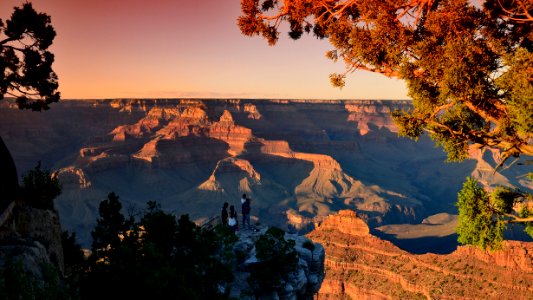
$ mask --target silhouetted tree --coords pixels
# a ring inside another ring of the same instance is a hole
[[[51,175],[50,170],[41,170],[41,162],[38,162],[38,165],[27,173],[23,178],[23,197],[28,205],[36,208],[54,210],[54,199],[61,194],[62,187],[57,177]]]
[[[7,95],[17,98],[17,103],[21,109],[30,109],[37,111],[49,109],[49,104],[59,100],[61,94],[57,91],[58,85],[57,76],[51,68],[54,61],[54,55],[47,50],[57,34],[51,24],[50,16],[43,13],[37,13],[33,8],[31,3],[26,3],[19,7],[15,7],[12,15],[5,23],[0,20],[0,34],[2,34],[0,59],[0,99]]]
[[[119,202],[119,198],[115,193],[111,192],[106,199],[101,202],[99,206],[99,212],[100,218],[97,219],[97,224],[95,228],[91,233],[93,239],[92,248],[93,253],[99,258],[107,259],[108,247],[115,248],[120,242],[120,236],[123,232],[125,219],[120,211],[122,207],[121,203]]]
[[[156,202],[151,201],[147,203],[148,209],[142,218],[140,223],[144,228],[145,233],[143,237],[144,241],[152,243],[165,257],[169,258],[171,255],[175,245],[176,234],[178,227],[175,216],[164,213]]]
[[[93,256],[89,261],[81,287],[81,299],[115,298],[150,299],[227,299],[227,294],[220,290],[232,280],[231,266],[232,257],[228,257],[226,251],[236,240],[235,234],[224,228],[217,228],[211,231],[202,229],[188,219],[187,215],[182,216],[177,223],[175,216],[162,211],[160,205],[155,202],[150,202],[140,221],[136,222],[131,218],[127,221],[117,216],[120,209],[120,202],[115,194],[111,193],[109,197],[101,203],[100,217],[94,232],[103,232],[107,234],[93,234],[93,245],[105,246],[105,251]],[[121,237],[113,242],[110,241],[112,232]],[[97,229],[102,227],[115,229]],[[110,222],[102,220],[115,220]],[[117,224],[112,226],[108,223]]]
[[[0,19],[0,101],[6,95],[15,97],[20,109],[31,109],[35,111],[48,110],[50,104],[59,100],[61,94],[57,91],[58,85],[57,76],[52,69],[52,64],[55,56],[47,50],[52,43],[56,34],[51,24],[50,17],[43,13],[37,13],[33,8],[31,3],[26,3],[19,7],[15,7],[10,19],[4,21]],[[4,208],[9,202],[15,198],[18,191],[18,176],[14,162],[9,151],[0,136],[0,209]]]
[[[76,238],[76,232],[69,233],[68,231],[64,231],[61,236],[64,259],[66,277],[76,273],[80,272],[84,263],[84,253],[82,250],[81,245],[77,243]]]

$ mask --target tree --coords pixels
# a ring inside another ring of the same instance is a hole
[[[23,178],[23,190],[24,198],[29,205],[36,208],[54,210],[54,199],[61,194],[62,187],[57,177],[51,175],[49,170],[41,170],[41,162],[39,161],[37,166],[32,170],[29,171]]]
[[[502,248],[503,235],[507,225],[516,223],[524,225],[526,233],[533,237],[533,215],[531,216],[527,204],[532,196],[522,192],[505,187],[499,187],[489,194],[481,187],[475,179],[468,177],[462,188],[458,195],[459,222],[457,227],[458,239],[460,243],[478,246],[482,249],[498,250]],[[519,210],[519,214],[514,213],[515,209]]]
[[[143,238],[145,242],[150,242],[166,257],[170,257],[175,245],[175,238],[178,227],[175,216],[164,213],[161,209],[160,205],[150,200],[147,204],[148,207],[146,212],[142,218],[140,223],[143,227],[145,231]]]
[[[504,12],[522,11],[519,3],[531,3],[527,1],[504,1],[505,11],[498,0],[486,0],[481,8],[466,0],[371,0],[367,1],[351,0],[337,1],[315,0],[241,0],[243,15],[237,20],[242,33],[249,36],[262,35],[272,46],[278,40],[282,21],[290,25],[289,36],[294,39],[300,38],[304,32],[312,33],[319,38],[328,38],[334,49],[326,53],[327,57],[335,61],[342,59],[346,65],[346,73],[330,75],[332,84],[343,87],[347,74],[357,69],[370,71],[405,80],[414,106],[411,111],[397,111],[393,115],[401,135],[417,138],[425,131],[441,146],[447,151],[450,160],[461,160],[466,158],[469,146],[500,148],[505,158],[522,154],[533,155],[532,135],[533,127],[533,87],[532,83],[533,55],[533,26],[527,20],[517,19],[517,12],[510,16]],[[525,12],[532,12],[529,4]]]
[[[108,248],[117,246],[120,242],[120,236],[123,232],[125,225],[125,219],[120,211],[122,206],[117,195],[113,192],[111,192],[106,199],[101,202],[99,206],[99,212],[100,218],[97,219],[97,224],[95,228],[91,233],[93,239],[92,248],[93,253],[99,258],[107,259]]]
[[[60,96],[58,90],[58,79],[51,67],[55,56],[47,50],[54,40],[56,34],[52,26],[50,17],[43,13],[37,13],[33,8],[31,3],[26,3],[19,7],[15,7],[10,19],[4,21],[0,19],[0,100],[4,99],[5,95],[15,97],[20,109],[31,109],[35,111],[48,110],[50,104],[59,100]],[[9,151],[0,136],[0,197],[4,202],[0,202],[0,209],[16,197],[18,190],[18,178],[15,164]]]
[[[50,16],[43,13],[37,13],[33,8],[31,3],[26,3],[19,7],[15,7],[11,18],[4,23],[0,19],[0,45],[1,49],[0,56],[0,99],[7,95],[17,98],[17,103],[21,109],[31,109],[35,111],[48,110],[50,104],[59,100],[61,94],[57,91],[58,85],[57,76],[51,68],[54,61],[54,55],[47,50],[57,34],[51,24]]]
[[[227,228],[216,228],[212,230],[204,230],[191,221],[185,214],[177,221],[175,216],[164,212],[158,203],[150,201],[139,223],[132,218],[125,222],[119,215],[121,205],[117,195],[113,193],[100,204],[100,216],[93,234],[93,249],[97,244],[100,249],[105,246],[105,251],[92,257],[89,261],[81,281],[80,295],[82,299],[117,298],[146,299],[226,299],[228,295],[222,290],[232,281],[231,264],[234,260],[225,256],[227,248],[231,248],[238,238]],[[111,236],[121,237],[111,242]]]
[[[288,23],[290,38],[299,39],[305,31],[321,39],[328,38],[333,48],[325,54],[328,59],[345,61],[346,71],[342,74],[330,74],[333,86],[344,87],[347,74],[356,70],[365,70],[405,80],[413,106],[409,111],[394,111],[392,115],[401,135],[417,139],[425,132],[448,153],[448,161],[461,161],[467,158],[469,149],[499,149],[502,159],[496,170],[510,157],[533,156],[533,17],[533,2],[526,0],[484,0],[481,6],[466,0],[241,0],[242,16],[237,20],[242,33],[249,36],[262,35],[272,46],[278,41],[282,22]],[[489,223],[488,218],[477,220],[475,213],[492,211],[491,202],[475,193],[465,192],[459,200],[459,212],[469,212],[459,218],[496,226],[502,223]],[[511,210],[506,210],[506,217],[517,221],[533,215],[532,198],[521,192],[507,200],[507,205],[517,205]],[[479,244],[477,240],[466,238],[462,242]],[[526,231],[533,231],[533,226],[526,224]],[[479,210],[471,210],[475,202]],[[485,247],[491,243],[479,242]],[[475,227],[477,234],[482,229]]]

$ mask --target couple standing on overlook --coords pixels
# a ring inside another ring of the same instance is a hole
[[[226,201],[223,205],[221,216],[222,224],[230,227],[234,231],[238,231],[238,224],[237,213],[235,210],[234,205],[231,205],[230,208],[229,215],[227,209],[229,204]],[[244,193],[241,198],[242,227],[243,229],[246,228],[246,223],[248,226],[248,228],[251,228],[250,222],[251,200]]]

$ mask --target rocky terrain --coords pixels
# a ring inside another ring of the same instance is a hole
[[[292,234],[285,234],[284,240],[295,240],[295,249],[298,255],[298,263],[295,271],[287,275],[287,280],[280,285],[283,287],[280,291],[273,292],[273,295],[263,295],[268,299],[308,299],[313,297],[319,290],[324,279],[324,266],[325,256],[324,247],[318,243],[314,243],[304,236]],[[248,230],[242,230],[238,232],[239,241],[233,246],[233,251],[242,257],[233,274],[235,277],[232,287],[230,297],[246,300],[246,299],[255,299],[255,297],[245,295],[253,289],[248,284],[247,279],[250,275],[249,268],[259,261],[256,255],[256,249],[254,244],[260,236],[267,231],[268,226],[257,226],[256,231]],[[313,249],[306,248],[305,243],[311,243]]]
[[[4,211],[0,212],[0,272],[4,269],[8,263],[21,263],[24,271],[28,272],[40,287],[46,284],[46,276],[47,268],[52,267],[56,269],[62,275],[64,271],[64,261],[63,250],[61,242],[61,228],[57,212],[50,210],[37,209],[22,203],[12,202]]]
[[[492,168],[499,160],[497,153],[472,153],[473,159],[461,164],[446,164],[446,155],[425,137],[417,143],[408,139],[398,138],[389,114],[391,110],[409,108],[409,101],[317,101],[295,100],[137,100],[62,101],[47,112],[37,113],[16,110],[7,100],[0,104],[0,134],[13,155],[20,174],[36,165],[38,160],[56,172],[63,183],[63,193],[56,201],[63,227],[77,233],[86,246],[96,219],[98,203],[111,191],[116,192],[125,204],[125,213],[134,213],[150,200],[159,201],[165,210],[176,214],[189,213],[193,219],[201,221],[218,214],[222,203],[226,201],[237,206],[241,194],[245,193],[252,197],[252,215],[255,220],[293,230],[308,231],[325,216],[343,209],[355,210],[373,228],[393,224],[419,224],[424,219],[439,213],[454,214],[456,194],[466,176],[473,175],[486,185],[511,184],[527,189],[532,187],[519,176],[528,170],[512,168],[494,176]],[[384,237],[394,235],[394,227],[380,227]]]
[[[373,236],[365,223],[354,211],[342,210],[338,214],[329,216],[323,220],[320,226],[307,236],[314,241],[324,245],[326,254],[326,277],[319,292],[319,299],[533,299],[533,243],[510,241],[506,242],[504,250],[493,253],[482,251],[474,247],[461,246],[455,251],[446,255],[429,254],[415,255],[400,249],[391,243]]]

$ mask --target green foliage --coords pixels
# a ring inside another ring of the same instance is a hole
[[[51,24],[50,16],[43,13],[37,13],[33,8],[31,3],[25,3],[20,7],[15,7],[12,16],[4,23],[0,19],[0,101],[6,94],[16,97],[19,109],[30,109],[37,111],[49,109],[49,104],[59,101],[58,82],[57,76],[51,68],[55,57],[48,50],[54,39],[56,34]]]
[[[522,218],[526,218],[533,217],[533,209],[526,207],[528,206],[523,206],[519,212],[519,216]],[[531,222],[525,222],[524,224],[525,228],[524,230],[527,234],[533,238],[533,221],[529,221]]]
[[[391,114],[393,119],[396,124],[399,124],[399,135],[411,138],[411,139],[418,140],[419,136],[423,133],[423,121],[412,117],[405,111],[394,110]]]
[[[187,215],[183,215],[177,222],[175,216],[165,213],[156,202],[148,202],[147,208],[139,222],[118,217],[121,205],[116,195],[110,194],[109,199],[102,202],[98,227],[107,224],[106,228],[114,228],[114,230],[95,230],[94,232],[114,233],[122,238],[106,244],[105,259],[97,253],[90,259],[81,286],[81,299],[115,298],[152,299],[227,299],[227,291],[221,291],[233,279],[231,269],[235,259],[230,249],[237,239],[234,233],[227,228],[218,227],[213,230],[204,230],[191,221]],[[102,240],[97,233],[93,238],[93,246],[96,239],[100,241],[109,240],[109,236]],[[136,287],[131,290],[125,286]],[[109,218],[115,221],[108,222]]]
[[[491,203],[494,208],[499,212],[503,214],[509,214],[513,212],[513,208],[518,200],[524,195],[516,190],[511,189],[507,187],[500,186],[495,188],[490,197]]]
[[[262,235],[258,239],[255,243],[256,251],[256,255],[259,261],[251,267],[249,278],[247,280],[253,290],[262,293],[267,293],[283,287],[281,285],[286,275],[296,270],[298,259],[297,251],[294,248],[295,244],[295,240],[285,240],[284,236],[285,232],[279,228],[271,227]]]
[[[501,249],[503,238],[503,233],[509,223],[519,226],[523,226],[526,233],[533,237],[533,196],[520,190],[502,186],[497,187],[489,194],[479,185],[475,179],[467,178],[467,179],[458,195],[458,200],[457,205],[459,209],[459,224],[456,229],[459,235],[458,241],[464,244],[468,244],[477,246],[483,249],[487,248],[492,250]]]
[[[23,189],[24,197],[29,205],[36,208],[54,210],[54,199],[61,194],[62,187],[57,177],[51,175],[49,170],[41,170],[41,163],[39,162],[37,166],[32,170],[29,171],[23,178]]]
[[[459,224],[456,230],[458,234],[458,241],[463,244],[474,245],[483,249],[488,248],[492,250],[496,250],[501,248],[501,243],[503,240],[503,233],[505,228],[505,224],[502,218],[491,208],[490,203],[489,196],[477,182],[475,179],[468,177],[461,190],[458,195]]]
[[[515,130],[517,134],[527,136],[533,132],[533,106],[533,85],[531,82],[531,68],[533,65],[533,53],[529,50],[523,47],[519,47],[513,52],[508,54],[503,57],[505,64],[511,67],[504,74],[497,79],[496,83],[500,90],[504,92],[509,99],[509,105],[508,105],[511,124],[509,130]]]
[[[481,129],[485,124],[463,105],[457,105],[438,116],[438,125],[431,125],[426,127],[430,130],[430,137],[435,141],[437,145],[442,147],[448,154],[448,161],[462,161],[468,157],[469,142],[463,139],[459,139],[456,134],[450,134],[450,132],[463,132],[475,129]]]

